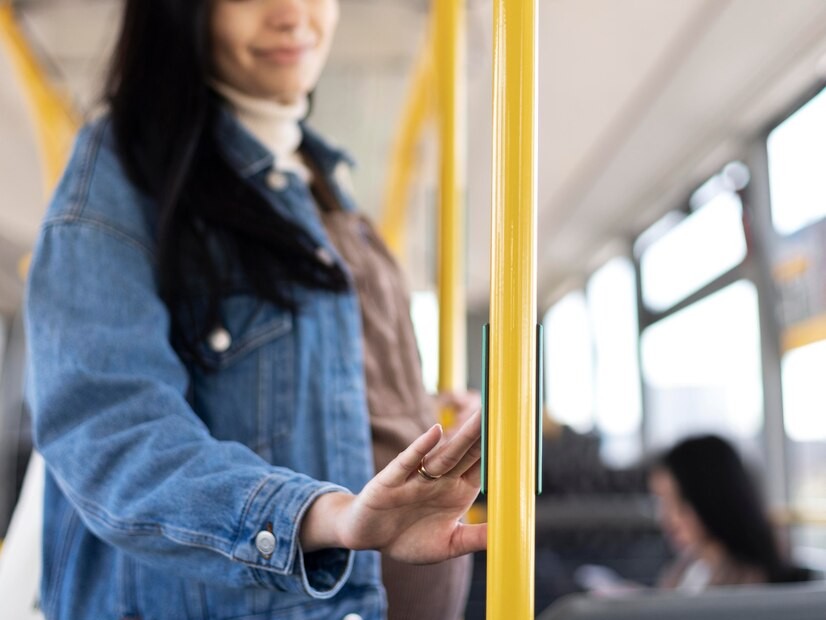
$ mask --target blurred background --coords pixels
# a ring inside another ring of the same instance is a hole
[[[644,473],[645,460],[685,437],[710,431],[732,440],[757,472],[775,523],[794,559],[816,571],[826,566],[826,155],[826,0],[539,0],[539,311],[545,327],[545,388],[548,416],[544,469],[546,490],[539,502],[537,525],[537,611],[564,594],[581,590],[576,569],[585,564],[605,564],[632,580],[651,584],[671,553],[658,528]],[[1,3],[0,56],[0,536],[6,529],[19,492],[31,445],[23,397],[24,344],[20,313],[28,257],[74,127],[100,111],[101,78],[119,25],[119,0],[19,0]],[[315,95],[311,123],[346,147],[359,163],[352,178],[360,205],[392,239],[414,292],[412,310],[428,387],[435,390],[438,370],[437,226],[438,138],[435,122],[426,123],[409,153],[416,171],[400,202],[389,190],[395,148],[415,89],[415,72],[428,43],[431,3],[426,0],[341,0],[342,18],[331,60]],[[488,321],[491,187],[492,2],[467,0],[467,327],[469,386],[480,388],[481,327]],[[484,614],[484,554],[479,554],[467,619]]]

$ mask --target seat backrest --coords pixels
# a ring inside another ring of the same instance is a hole
[[[29,417],[24,404],[24,377],[26,353],[22,316],[18,313],[13,319],[7,332],[8,338],[4,347],[0,347],[0,417],[0,539],[5,536],[19,493],[31,449],[31,433]]]
[[[579,594],[562,598],[538,616],[538,620],[726,620],[737,619],[760,620],[823,620],[826,616],[826,582],[811,583],[784,585],[744,586],[712,589],[697,595],[686,595],[673,592],[655,591],[620,597],[597,597]]]

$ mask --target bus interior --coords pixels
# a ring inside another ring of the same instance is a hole
[[[826,394],[826,161],[826,0],[537,0],[537,311],[544,329],[543,493],[536,499],[535,611],[546,620],[623,619],[824,618],[826,611]],[[101,110],[101,82],[120,18],[120,0],[6,0],[0,4],[0,537],[6,534],[20,500],[33,443],[25,400],[25,341],[22,316],[27,261],[74,130]],[[431,68],[432,8],[439,0],[340,0],[341,19],[331,58],[314,96],[310,123],[346,147],[357,162],[351,180],[354,196],[394,250],[412,291],[411,308],[427,389],[437,391],[439,373],[438,215],[439,141]],[[627,581],[652,587],[674,553],[664,536],[647,480],[653,458],[687,437],[717,434],[735,446],[759,482],[774,527],[791,561],[806,571],[806,582],[724,588],[702,594],[625,592],[618,601],[587,593]],[[466,178],[464,247],[466,312],[463,318],[468,388],[482,390],[482,332],[490,313],[494,0],[465,0],[464,113]],[[26,572],[33,584],[38,566],[10,565],[11,539],[0,552],[0,609],[20,593],[7,574]],[[465,619],[486,618],[486,554],[478,553]],[[38,536],[38,521],[17,522],[18,536]],[[399,191],[392,174],[406,164],[408,183]],[[475,518],[484,519],[485,498],[480,499]],[[417,138],[404,140],[413,122]]]

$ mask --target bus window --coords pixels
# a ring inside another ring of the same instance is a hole
[[[752,283],[741,280],[658,322],[643,332],[641,342],[641,355],[646,403],[646,433],[651,447],[663,448],[690,434],[705,432],[715,432],[740,440],[755,440],[762,427],[763,405],[758,307],[756,289]]]
[[[772,219],[775,230],[782,235],[791,234],[826,216],[826,183],[823,172],[826,161],[826,142],[822,139],[826,132],[826,90],[824,90],[771,132],[767,143],[769,163],[770,192],[772,208]]]
[[[661,312],[672,306],[714,279],[742,262],[746,255],[746,244],[742,224],[742,203],[734,191],[721,191],[697,210],[643,248],[640,260],[643,301],[648,308]],[[637,247],[645,245],[645,233]],[[674,218],[673,213],[665,217]]]
[[[638,324],[636,304],[636,285],[633,263],[627,257],[616,257],[594,272],[584,289],[570,293],[553,306],[545,316],[546,340],[546,402],[555,419],[579,432],[599,432],[601,455],[606,464],[617,467],[626,466],[638,460],[642,455],[641,421],[642,417],[638,361]]]
[[[595,422],[602,439],[602,456],[606,463],[615,466],[629,465],[641,456],[641,403],[638,358],[638,323],[636,301],[636,286],[633,262],[626,257],[616,257],[592,274],[587,287],[587,298],[594,340],[595,404]]]
[[[594,427],[592,342],[586,300],[582,291],[576,291],[565,296],[550,309],[545,318],[546,346],[545,358],[546,380],[546,403],[555,419],[579,432],[588,432]]]
[[[434,291],[413,291],[411,295],[411,316],[421,359],[423,383],[428,392],[434,394],[438,391],[439,353],[439,311],[437,295]]]
[[[823,412],[823,404],[826,400],[826,384],[823,380],[823,369],[826,365],[826,340],[786,352],[782,361],[782,374],[784,421],[789,443],[790,486],[789,493],[793,505],[820,503],[826,502],[826,422],[826,416]]]

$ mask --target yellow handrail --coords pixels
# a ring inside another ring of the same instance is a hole
[[[466,82],[464,69],[465,41],[465,0],[435,0],[435,57],[437,61],[441,162],[439,224],[439,379],[438,386],[440,391],[459,391],[467,388],[466,366],[465,224],[466,168]],[[443,425],[448,429],[454,423],[452,410],[444,410],[441,415]]]
[[[489,379],[489,420],[487,617],[496,620],[527,620],[534,617],[534,563],[536,466],[535,462],[536,404],[536,109],[536,0],[494,0],[493,187],[491,290],[491,327]]]
[[[79,123],[79,119],[65,100],[50,83],[17,24],[10,2],[0,2],[0,43],[6,51],[21,83],[32,113],[43,167],[42,171],[44,194],[44,199],[48,196],[56,184],[64,168]]]
[[[433,111],[432,87],[435,80],[433,64],[433,37],[431,28],[417,61],[409,94],[400,123],[400,129],[393,146],[384,201],[384,208],[379,224],[379,230],[386,244],[397,257],[402,257],[405,250],[405,222],[410,200],[409,195],[413,178],[417,168],[416,147],[422,136],[425,126]]]

